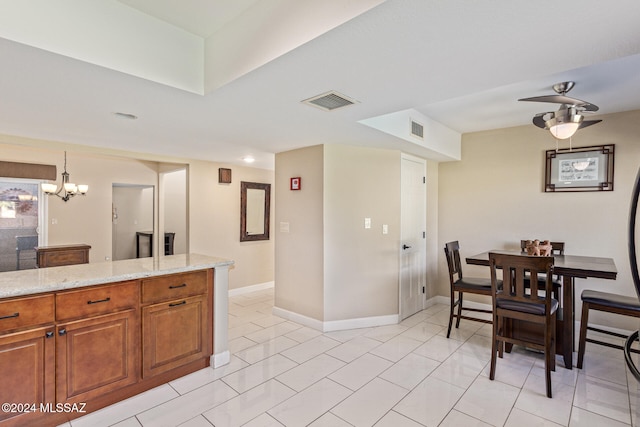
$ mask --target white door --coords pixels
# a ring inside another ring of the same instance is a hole
[[[400,268],[400,319],[404,319],[416,313],[424,308],[426,279],[426,160],[403,154],[401,172],[401,217]]]

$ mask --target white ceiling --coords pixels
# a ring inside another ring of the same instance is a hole
[[[421,147],[358,122],[411,108],[460,133],[530,124],[534,113],[557,110],[557,105],[517,102],[519,98],[552,94],[552,84],[569,79],[578,82],[570,95],[599,105],[599,115],[640,108],[640,1],[620,0],[614,3],[597,0],[510,0],[387,0],[342,24],[203,95],[31,46],[28,36],[19,40],[0,38],[0,133],[185,158],[197,158],[236,164],[249,154],[257,159],[255,167],[273,168],[274,153],[316,144],[337,143],[401,149],[417,155],[430,155]],[[119,0],[126,13],[150,14],[165,25],[177,26],[207,42],[224,43],[222,28],[231,28],[259,6],[288,0]],[[327,113],[299,102],[332,89],[357,100],[358,104]],[[265,13],[253,27],[238,27],[248,40],[269,31],[274,18]],[[132,122],[113,117],[115,110],[135,114],[140,118]],[[21,24],[27,34],[31,31],[29,16]],[[328,0],[303,0],[310,3]]]

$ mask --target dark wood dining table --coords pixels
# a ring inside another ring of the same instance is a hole
[[[557,338],[557,344],[556,353],[562,355],[566,369],[572,369],[573,361],[572,355],[574,346],[574,278],[580,278],[584,279],[593,278],[615,280],[617,276],[617,270],[613,259],[609,258],[571,255],[554,255],[554,275],[562,275],[562,301],[561,316],[558,316],[558,326],[556,330],[562,333]],[[518,251],[493,250],[474,255],[466,258],[466,263],[472,265],[489,266],[489,252],[513,254],[522,254]]]

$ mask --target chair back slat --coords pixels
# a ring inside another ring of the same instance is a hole
[[[545,273],[546,289],[551,289],[551,276],[554,260],[552,256],[547,257],[489,253],[493,295],[497,299],[546,305],[550,308],[551,302],[551,292],[543,292],[545,288],[538,285],[538,275],[542,280],[542,273]],[[502,276],[502,285],[499,289],[497,278]],[[501,274],[497,273],[501,268]]]
[[[459,251],[459,241],[454,241],[445,244],[445,253],[447,261],[451,283],[455,282],[457,279],[453,276],[457,275],[459,280],[463,278],[460,256]]]

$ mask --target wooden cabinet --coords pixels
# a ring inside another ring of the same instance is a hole
[[[40,268],[89,263],[89,251],[91,246],[83,244],[77,244],[75,245],[45,246],[36,247],[36,259],[37,267]]]
[[[204,321],[207,317],[207,305],[205,296],[199,296],[147,306],[142,309],[143,332],[143,378],[147,378],[193,361],[200,359],[210,353],[208,348],[207,335],[208,329]]]
[[[141,299],[143,304],[149,304],[142,307],[143,365],[142,370],[143,378],[148,378],[176,367],[202,358],[211,353],[209,311],[207,277],[207,271],[200,271],[166,276],[143,280],[142,284]]]
[[[121,312],[62,324],[57,327],[56,340],[56,402],[70,403],[84,402],[138,381],[139,337],[136,310],[131,309]]]
[[[0,302],[0,402],[17,405],[55,402],[55,350],[54,325],[54,302],[53,295],[19,298]],[[20,424],[32,418],[33,414],[27,413],[16,406],[14,411],[0,411],[0,420]]]
[[[52,327],[37,328],[21,332],[0,336],[0,378],[2,378],[0,390],[0,402],[19,405],[29,404],[50,403],[55,402],[55,347],[54,328]],[[20,409],[16,405],[15,412],[5,411],[0,412],[0,421],[11,419],[15,421],[32,418],[32,414]]]
[[[56,318],[59,324],[56,329],[56,344],[57,402],[85,402],[91,398],[136,382],[139,377],[139,324],[137,315],[139,287],[138,281],[130,281],[111,285],[106,285],[71,291],[63,292],[56,295]]]
[[[213,347],[213,269],[208,269],[58,291],[40,295],[0,300],[0,402],[21,404],[28,403],[58,405],[87,404],[82,408],[90,412],[208,366]],[[0,425],[58,425],[84,413],[62,413],[48,412],[22,413],[0,412]]]

